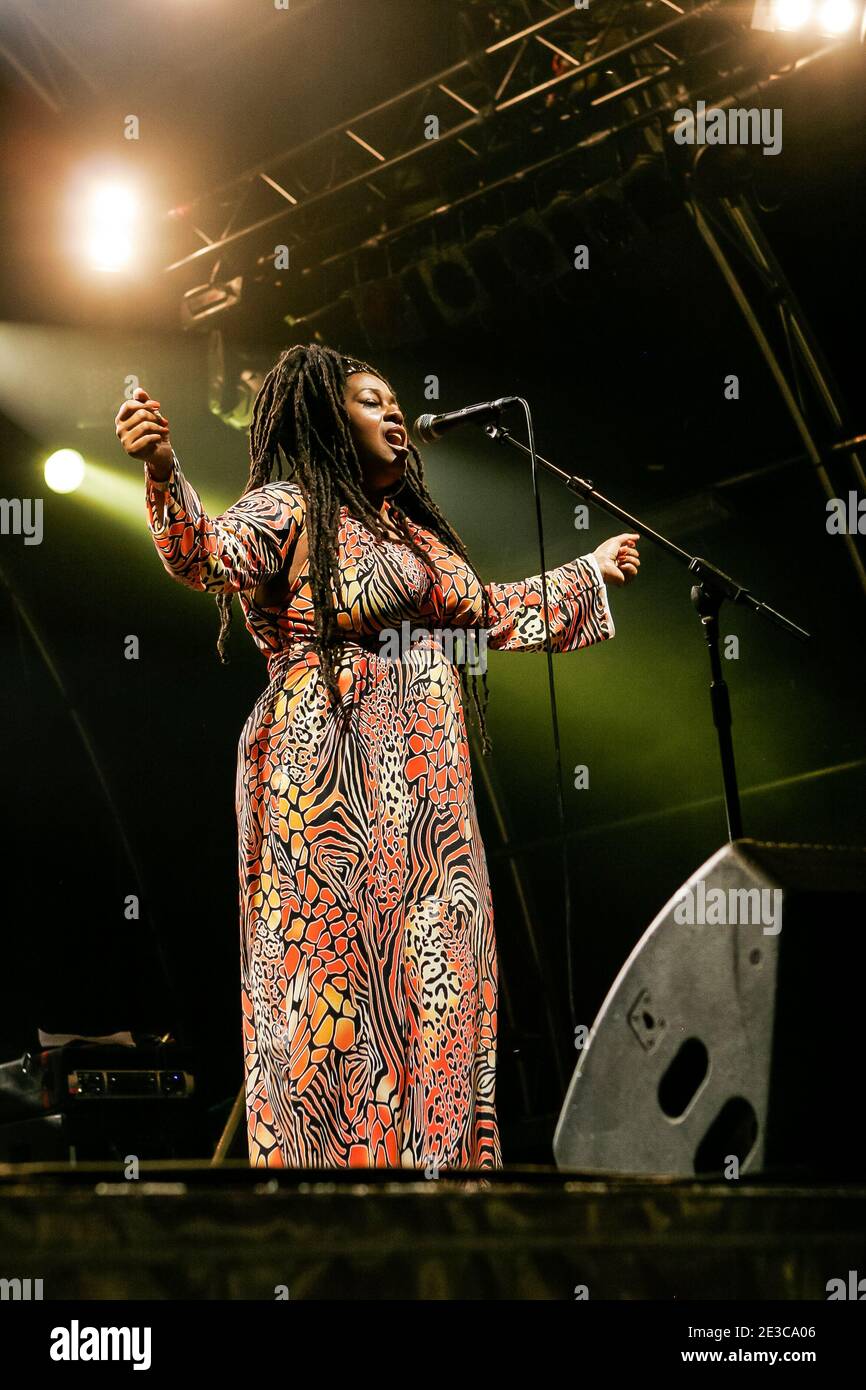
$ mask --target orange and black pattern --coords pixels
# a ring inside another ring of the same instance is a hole
[[[298,485],[277,481],[250,492],[215,520],[208,517],[176,458],[163,522],[157,523],[156,493],[147,488],[147,515],[154,542],[167,572],[187,586],[209,592],[238,592],[248,628],[267,660],[269,680],[242,729],[238,748],[236,800],[239,840],[241,974],[248,1146],[252,1166],[487,1168],[502,1166],[494,1093],[497,1026],[497,967],[491,894],[477,821],[459,677],[440,633],[447,628],[478,630],[482,611],[481,586],[462,561],[425,528],[412,529],[440,573],[437,581],[404,544],[378,540],[342,507],[338,561],[343,588],[339,622],[348,639],[340,668],[340,694],[352,717],[342,737],[319,673],[308,575],[299,575],[278,607],[257,606],[253,590],[289,566],[306,511]],[[548,572],[549,617],[555,651],[573,650],[613,637],[614,627],[596,559],[585,556]],[[500,650],[544,650],[541,579],[487,585],[492,605],[486,644]],[[396,630],[410,639],[384,655],[383,636]]]

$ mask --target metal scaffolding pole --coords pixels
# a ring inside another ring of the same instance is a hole
[[[763,273],[773,305],[777,305],[784,324],[793,330],[789,340],[797,349],[834,427],[845,428],[836,390],[820,349],[782,270],[772,253],[753,211],[743,195],[733,198],[721,198],[720,204],[728,219],[732,232],[739,236],[741,247]],[[710,251],[749,327],[774,379],[826,497],[834,500],[838,495],[825,465],[825,458],[798,394],[795,364],[791,365],[792,381],[788,376],[734,267],[714,231],[709,210],[696,196],[686,200],[686,206],[700,235]],[[866,570],[853,535],[845,532],[844,544],[862,591],[866,596]],[[853,448],[848,451],[859,480],[863,482],[863,469],[858,455]]]

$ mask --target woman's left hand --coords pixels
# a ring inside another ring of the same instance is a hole
[[[593,552],[599,564],[605,582],[620,585],[627,584],[636,578],[640,564],[637,546],[639,535],[632,533],[626,533],[611,538],[603,543]]]

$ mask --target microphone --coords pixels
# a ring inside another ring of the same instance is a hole
[[[418,442],[433,443],[449,431],[465,423],[484,425],[497,417],[501,411],[519,402],[519,397],[507,396],[493,401],[483,402],[437,415],[423,414],[416,419],[412,428],[412,433]]]

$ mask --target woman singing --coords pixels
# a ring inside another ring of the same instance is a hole
[[[216,596],[221,615],[218,649],[222,659],[236,592],[253,639],[266,658],[269,680],[240,733],[235,787],[239,842],[241,975],[248,1147],[252,1166],[493,1168],[503,1166],[495,1109],[497,968],[491,897],[477,822],[461,689],[469,690],[469,661],[453,657],[442,634],[473,633],[497,650],[544,651],[541,578],[486,584],[478,577],[462,542],[427,491],[421,457],[408,439],[398,401],[387,380],[367,364],[313,343],[283,352],[256,398],[250,430],[251,473],[243,497],[219,517],[208,518],[172,447],[160,404],[141,389],[120,408],[114,424],[124,450],[145,463],[147,517],[156,550],[173,579]],[[614,636],[605,584],[624,584],[638,575],[637,535],[626,533],[547,573],[550,628],[554,651],[575,650]],[[472,673],[471,691],[486,753],[485,704]],[[410,634],[395,657],[393,636]]]

